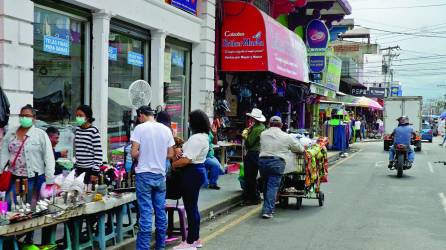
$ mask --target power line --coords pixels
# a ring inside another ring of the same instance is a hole
[[[404,32],[392,31],[375,28],[372,28],[360,25],[354,25],[356,26],[372,30],[375,30],[389,33],[402,35],[417,36],[429,37],[442,38],[446,38],[446,36],[439,36],[426,34],[416,33],[410,33]]]
[[[442,6],[446,6],[446,3],[442,3],[444,4],[437,4],[423,5],[405,6],[399,6],[381,7],[361,8],[355,8],[355,11],[368,10],[385,10],[402,9],[406,9],[419,8],[436,7]]]

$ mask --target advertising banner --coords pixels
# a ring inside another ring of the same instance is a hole
[[[324,71],[326,66],[326,59],[325,55],[328,44],[330,38],[329,35],[329,31],[327,27],[323,21],[319,20],[313,20],[307,25],[306,34],[306,41],[308,49],[308,58],[309,68],[310,72],[315,73],[319,73]]]
[[[221,67],[222,71],[231,72],[244,72],[269,71],[285,77],[305,82],[308,82],[308,72],[306,48],[304,42],[295,34],[264,13],[259,10],[254,6],[243,2],[231,2],[229,1],[225,3],[225,16],[223,21],[221,37],[222,57]]]
[[[385,96],[385,88],[370,87],[369,90],[369,95],[368,97],[380,98],[384,98]]]
[[[171,3],[171,5],[183,10],[184,10],[195,15],[196,14],[197,6],[197,1],[199,0],[172,0]]]
[[[68,56],[70,55],[70,41],[68,40],[46,35],[45,37],[44,35],[43,51],[50,53],[63,55]]]
[[[109,46],[109,60],[116,61],[117,61],[117,48],[115,47]]]
[[[127,62],[128,64],[133,65],[139,67],[143,67],[144,65],[144,55],[131,51],[128,52]]]
[[[326,72],[324,74],[324,82],[326,87],[337,92],[339,89],[341,75],[342,65],[342,60],[334,56],[328,58],[328,64]]]

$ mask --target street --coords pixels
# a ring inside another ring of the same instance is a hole
[[[403,178],[396,178],[396,172],[387,170],[387,152],[383,152],[383,142],[364,143],[360,145],[361,151],[344,161],[339,162],[329,170],[329,183],[323,186],[326,201],[324,207],[319,207],[316,200],[304,200],[302,210],[295,210],[292,203],[286,210],[278,208],[274,218],[270,220],[261,219],[258,212],[228,230],[221,230],[222,234],[214,234],[207,238],[205,248],[210,249],[444,249],[446,245],[444,234],[446,230],[446,188],[444,184],[446,177],[446,165],[433,163],[439,160],[445,160],[444,149],[438,146],[439,138],[432,143],[423,143],[423,151],[416,154],[415,166],[404,173]]]

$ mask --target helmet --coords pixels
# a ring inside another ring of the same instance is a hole
[[[400,125],[409,124],[409,118],[406,116],[402,116],[398,118],[397,121],[398,121]]]

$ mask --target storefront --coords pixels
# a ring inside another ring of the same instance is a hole
[[[224,14],[221,32],[221,77],[222,83],[216,91],[217,110],[216,115],[226,123],[231,125],[225,126],[227,130],[232,130],[223,134],[224,139],[233,139],[239,133],[235,130],[244,128],[245,114],[255,107],[261,109],[266,117],[270,117],[274,115],[280,115],[284,121],[285,128],[291,130],[301,128],[304,118],[303,104],[308,90],[308,74],[306,48],[302,40],[295,34],[261,11],[253,5],[242,2],[225,1],[224,6]],[[230,111],[224,110],[222,102],[228,101],[228,107]]]
[[[128,89],[131,83],[136,80],[146,80],[152,87],[152,100],[150,105],[154,108],[160,106],[170,113],[179,136],[187,137],[186,128],[187,113],[194,109],[212,110],[208,96],[214,89],[214,50],[215,4],[211,1],[194,1],[187,4],[182,1],[99,1],[77,0],[60,1],[52,0],[20,0],[5,2],[4,8],[0,11],[4,20],[0,25],[6,36],[0,43],[4,48],[5,53],[0,56],[3,62],[0,66],[0,82],[11,102],[11,125],[17,125],[19,109],[26,104],[33,103],[38,110],[38,127],[56,126],[63,132],[61,147],[70,147],[72,138],[71,134],[74,118],[74,110],[81,104],[91,105],[96,120],[94,124],[100,131],[104,152],[120,147],[127,143],[129,138],[132,107],[129,100]]]

